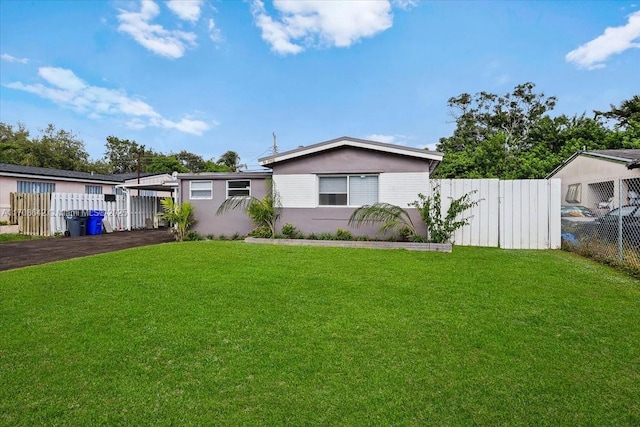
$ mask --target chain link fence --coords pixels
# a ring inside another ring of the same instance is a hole
[[[561,212],[561,224],[563,247],[604,262],[622,266],[640,274],[640,178],[618,179],[590,184],[569,185]]]

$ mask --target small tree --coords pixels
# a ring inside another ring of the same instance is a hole
[[[411,219],[408,211],[398,206],[386,203],[379,203],[363,206],[355,210],[349,220],[349,225],[359,226],[381,223],[379,233],[397,230],[410,240],[417,242],[423,242],[430,241],[436,243],[443,243],[448,241],[456,230],[468,224],[470,217],[458,218],[464,211],[477,205],[479,201],[472,201],[471,196],[475,191],[470,192],[452,201],[446,215],[442,218],[440,185],[432,182],[433,190],[433,196],[429,197],[419,194],[419,200],[413,202],[408,205],[417,209],[428,230],[428,238],[418,233]]]
[[[233,196],[226,199],[218,208],[216,215],[221,215],[231,210],[240,209],[244,210],[249,217],[256,226],[255,231],[265,230],[267,232],[259,234],[265,234],[274,239],[276,232],[276,224],[281,214],[281,207],[278,193],[275,188],[271,180],[267,180],[268,191],[266,195],[261,199],[251,196]]]
[[[172,198],[165,198],[160,201],[163,211],[157,215],[173,224],[173,231],[177,240],[183,240],[189,227],[194,223],[194,207],[191,203],[187,202],[180,204],[176,203]]]
[[[427,228],[430,240],[435,243],[443,243],[448,241],[456,230],[468,224],[470,217],[459,217],[463,212],[477,205],[479,201],[471,201],[471,195],[477,192],[472,191],[463,195],[459,198],[452,200],[450,205],[444,218],[442,216],[440,184],[433,184],[433,196],[429,197],[419,194],[419,200],[409,204],[409,206],[416,208],[419,212]]]

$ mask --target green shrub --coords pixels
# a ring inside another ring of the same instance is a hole
[[[335,237],[338,240],[343,240],[348,241],[353,240],[353,236],[351,232],[347,230],[338,228]]]
[[[316,237],[317,240],[336,240],[336,239],[335,235],[329,232],[324,232],[317,234]]]
[[[285,223],[282,228],[281,230],[281,234],[286,238],[292,239],[296,238],[301,234],[297,228],[292,224],[288,223]]]
[[[2,226],[9,225],[9,221],[3,220],[1,221],[0,222],[0,226]]]
[[[257,238],[270,238],[275,236],[272,232],[271,228],[267,226],[260,226],[253,229],[250,233],[249,231],[249,236]]]
[[[198,241],[203,240],[199,233],[193,230],[190,230],[185,233],[183,238],[181,239],[184,241]]]

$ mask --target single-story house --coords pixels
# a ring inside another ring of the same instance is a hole
[[[123,194],[121,187],[125,184],[134,189],[140,186],[140,190],[133,191],[133,195],[146,195],[171,196],[171,191],[161,187],[154,188],[144,187],[144,184],[153,184],[171,180],[172,176],[168,174],[162,174],[142,173],[139,179],[136,173],[117,174],[109,175],[74,171],[0,163],[0,220],[9,220],[10,194],[15,192],[22,193],[73,193],[96,194]]]
[[[384,202],[406,207],[418,198],[418,193],[429,191],[430,176],[443,157],[441,153],[427,150],[348,137],[341,137],[336,139],[298,148],[259,159],[260,165],[271,170],[260,172],[179,174],[181,201],[189,201],[194,205],[197,222],[193,228],[201,234],[230,235],[236,233],[245,234],[255,227],[243,212],[231,212],[221,215],[216,215],[219,206],[227,197],[235,195],[248,195],[262,198],[268,190],[267,178],[271,178],[275,190],[279,196],[282,212],[278,227],[289,222],[305,233],[335,232],[338,228],[350,230],[354,235],[374,235],[378,227],[356,229],[348,227],[348,219],[357,207],[378,202]],[[421,226],[422,222],[416,210],[411,210],[416,225]]]
[[[547,178],[560,178],[562,182],[562,204],[572,206],[583,205],[600,214],[620,205],[624,205],[635,202],[634,196],[640,192],[640,149],[617,149],[608,150],[579,151],[575,153],[549,174]]]

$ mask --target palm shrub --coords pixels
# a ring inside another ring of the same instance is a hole
[[[268,190],[266,195],[261,199],[251,196],[233,196],[226,199],[218,208],[216,215],[221,215],[231,210],[240,209],[244,210],[256,227],[253,231],[259,231],[260,236],[274,238],[276,234],[276,224],[281,214],[281,206],[278,193],[275,188],[272,181],[268,180]]]
[[[456,199],[452,200],[445,216],[442,216],[441,196],[440,185],[436,182],[432,182],[433,196],[426,196],[420,193],[417,200],[408,205],[417,209],[428,231],[428,237],[420,234],[415,227],[408,211],[398,206],[386,203],[379,203],[363,206],[355,210],[349,220],[349,224],[357,227],[365,225],[381,224],[378,233],[383,233],[396,230],[406,239],[416,242],[423,242],[430,241],[436,243],[444,243],[448,241],[456,230],[468,224],[470,217],[459,217],[463,212],[477,205],[479,201],[470,200],[475,191],[471,191]]]
[[[176,203],[172,198],[165,198],[160,201],[163,211],[157,215],[169,222],[173,225],[173,231],[177,240],[183,240],[185,237],[188,229],[194,222],[194,206],[189,202],[185,202],[181,204]]]
[[[348,224],[357,227],[380,224],[378,233],[382,234],[396,230],[403,234],[407,239],[418,242],[426,241],[425,237],[418,233],[407,210],[395,205],[387,203],[376,203],[371,205],[365,205],[356,209],[350,217]]]

